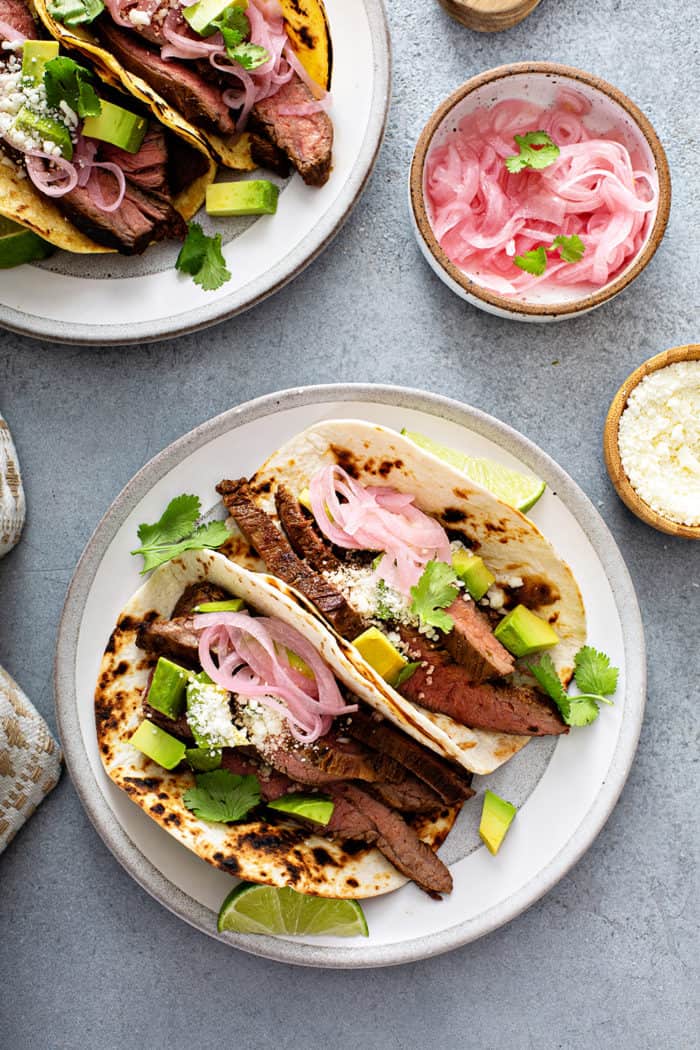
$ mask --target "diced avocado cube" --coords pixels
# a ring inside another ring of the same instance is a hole
[[[408,663],[402,655],[380,630],[375,627],[371,627],[358,636],[353,643],[363,657],[378,674],[390,684],[395,683],[400,673]]]
[[[130,743],[142,753],[152,760],[166,769],[174,769],[185,757],[186,748],[184,743],[148,720],[144,720],[134,733],[130,739]]]
[[[133,154],[137,153],[141,147],[147,128],[147,119],[101,98],[101,111],[99,115],[86,117],[83,124],[83,135],[90,138],[94,138],[111,144]]]
[[[482,558],[469,552],[465,549],[459,549],[452,555],[452,567],[457,574],[464,582],[470,595],[474,601],[480,601],[495,581],[495,578],[484,563]]]
[[[160,657],[156,666],[149,690],[146,699],[150,706],[172,719],[176,719],[184,711],[187,683],[191,676],[190,672],[164,657]]]
[[[213,748],[195,747],[186,749],[185,756],[187,761],[193,770],[197,772],[209,772],[219,768],[222,761],[222,753],[221,749]]]
[[[182,13],[185,19],[193,30],[201,36],[207,37],[216,32],[218,27],[210,23],[219,18],[228,8],[237,6],[246,9],[248,0],[198,0],[200,1],[185,8]]]
[[[494,631],[495,636],[507,650],[517,657],[525,656],[542,649],[550,648],[558,644],[559,637],[547,622],[520,603],[503,618]]]
[[[321,825],[326,825],[330,822],[334,809],[334,804],[332,800],[322,795],[297,793],[291,793],[267,803],[268,807],[279,812],[286,813],[316,822]]]
[[[39,137],[43,141],[47,140],[55,144],[60,148],[62,156],[67,160],[71,160],[73,155],[73,146],[68,128],[64,123],[51,117],[35,113],[25,105],[16,116],[14,123],[17,128],[34,137]]]
[[[251,180],[246,181],[215,183],[208,186],[206,192],[206,211],[210,216],[221,217],[263,214],[275,214],[280,190],[275,184],[267,180]]]
[[[194,613],[210,613],[231,611],[232,612],[237,612],[244,608],[244,603],[243,599],[237,598],[233,599],[201,603],[194,608]]]
[[[305,487],[298,495],[298,502],[307,510],[311,513],[313,513],[309,488]]]
[[[40,84],[43,80],[45,66],[47,62],[57,57],[59,53],[59,43],[54,40],[33,40],[29,39],[24,42],[22,50],[22,76],[30,80],[35,84]]]
[[[490,852],[495,855],[498,851],[517,811],[516,806],[501,798],[490,790],[486,790],[484,799],[479,831],[480,836]]]

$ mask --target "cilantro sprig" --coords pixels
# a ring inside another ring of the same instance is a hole
[[[235,775],[224,769],[218,769],[213,771],[196,775],[196,787],[188,789],[183,796],[184,805],[201,819],[214,822],[228,823],[240,820],[260,802],[260,785],[257,777],[253,775]]]
[[[70,108],[81,118],[100,115],[102,106],[99,99],[91,83],[92,73],[69,57],[59,56],[48,61],[44,68],[44,82],[47,103],[50,108],[58,108],[61,101],[65,101]]]
[[[523,270],[535,276],[540,276],[545,273],[547,265],[547,252],[553,252],[558,250],[560,259],[566,263],[575,263],[581,260],[585,252],[585,244],[576,234],[569,236],[557,235],[548,247],[542,245],[521,255],[515,256],[513,260],[514,264]]]
[[[201,503],[198,497],[194,495],[183,494],[170,501],[159,521],[153,524],[142,523],[138,528],[138,536],[141,546],[130,552],[135,555],[142,554],[144,561],[142,575],[188,550],[195,549],[213,549],[221,546],[230,535],[224,522],[218,521],[197,526],[201,511]]]
[[[435,626],[448,634],[454,626],[454,619],[442,610],[451,605],[459,594],[458,577],[451,565],[437,560],[428,562],[417,584],[410,589],[412,600],[410,608],[411,613],[419,618],[421,624]]]
[[[262,46],[245,40],[250,34],[250,22],[242,8],[228,7],[219,18],[209,24],[219,30],[223,38],[227,56],[247,70],[253,70],[260,67],[270,60],[270,53]]]
[[[507,169],[510,173],[517,173],[527,168],[534,170],[543,170],[555,162],[559,156],[560,150],[547,133],[541,130],[530,132],[524,135],[515,135],[514,140],[518,148],[518,153],[507,157],[504,162]]]
[[[576,685],[581,692],[579,695],[569,696],[562,684],[549,654],[543,655],[537,664],[529,664],[529,668],[542,688],[556,704],[566,724],[573,726],[584,726],[593,722],[598,716],[600,703],[612,705],[613,701],[607,698],[616,691],[618,678],[618,669],[610,666],[609,656],[587,645],[577,652],[574,662],[574,676]]]
[[[211,237],[204,234],[201,226],[195,222],[189,222],[188,233],[176,260],[175,268],[192,276],[193,280],[205,290],[215,290],[231,279],[231,273],[227,268],[222,252],[221,233]]]

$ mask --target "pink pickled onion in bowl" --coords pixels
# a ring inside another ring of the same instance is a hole
[[[451,562],[450,540],[440,524],[414,506],[414,497],[387,487],[377,486],[363,486],[337,464],[319,469],[310,480],[309,488],[312,511],[318,527],[333,544],[346,549],[358,549],[382,552],[384,556],[377,571],[386,583],[407,596],[418,581],[427,563],[434,559]]]
[[[598,289],[619,275],[642,249],[657,207],[658,193],[650,172],[636,170],[626,145],[611,138],[596,137],[583,121],[592,104],[575,90],[563,88],[549,109],[518,99],[505,99],[490,108],[480,107],[461,119],[456,129],[430,150],[426,159],[424,187],[428,217],[436,237],[449,259],[483,286],[506,296],[520,295],[545,282],[564,287],[590,285]],[[519,152],[513,136],[544,130],[561,149],[555,162],[542,170],[524,169],[516,174],[508,172],[503,159]],[[538,277],[522,270],[512,260],[540,246],[549,248],[557,235],[580,237],[586,251],[579,262],[565,263],[557,251],[548,252],[546,273]]]
[[[358,706],[347,704],[341,694],[335,676],[311,643],[298,631],[275,617],[252,617],[247,613],[222,612],[195,615],[193,628],[200,633],[199,656],[202,667],[215,683],[228,691],[247,697],[255,697],[262,704],[275,710],[286,719],[292,736],[302,742],[312,742],[329,731],[334,717],[356,711]],[[306,663],[313,675],[309,678],[290,666],[288,652],[294,653]]]

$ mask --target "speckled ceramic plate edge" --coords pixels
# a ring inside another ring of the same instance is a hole
[[[31,315],[0,304],[0,326],[14,332],[49,340],[54,343],[68,343],[101,346],[152,342],[192,333],[229,319],[254,306],[289,283],[311,263],[330,243],[344,224],[360,197],[373,169],[382,143],[391,97],[391,44],[383,0],[361,0],[365,5],[373,44],[374,86],[366,134],[342,192],[319,222],[310,230],[299,245],[293,249],[271,269],[236,293],[207,305],[167,319],[163,318],[134,324],[97,326],[59,321]]]
[[[212,418],[173,443],[142,468],[118,495],[88,542],[71,581],[59,626],[55,666],[56,709],[63,749],[72,780],[91,821],[107,846],[133,878],[164,906],[202,932],[255,955],[292,964],[333,968],[368,968],[412,962],[454,949],[493,931],[516,917],[551,889],[588,849],[612,812],[629,773],[641,729],[646,695],[646,670],[644,636],[638,602],[625,562],[606,524],[577,484],[540,448],[513,429],[481,411],[446,397],[413,389],[364,384],[310,386],[268,394]],[[625,608],[622,630],[627,676],[625,712],[611,767],[594,803],[562,849],[539,873],[503,902],[483,914],[435,934],[390,946],[318,947],[278,939],[216,933],[214,913],[185,894],[145,859],[115,820],[90,767],[80,730],[75,695],[76,654],[83,610],[95,572],[118,529],[144,494],[181,460],[206,443],[243,424],[285,408],[341,401],[364,401],[423,411],[456,423],[499,444],[549,484],[576,517],[604,568],[619,607]]]

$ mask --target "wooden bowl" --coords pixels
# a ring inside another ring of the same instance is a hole
[[[606,466],[612,483],[621,499],[634,514],[647,524],[664,533],[694,539],[700,539],[700,525],[690,526],[675,522],[657,513],[641,498],[630,483],[622,465],[619,449],[618,438],[620,419],[632,391],[643,378],[653,372],[679,361],[700,360],[700,344],[691,344],[673,348],[652,357],[638,368],[625,380],[612,401],[605,423],[603,437],[603,447]]]
[[[410,212],[417,241],[428,263],[444,283],[461,298],[490,313],[509,319],[534,322],[558,321],[581,315],[610,300],[630,284],[648,264],[661,242],[668,220],[671,198],[670,174],[665,152],[651,124],[637,106],[616,88],[597,77],[572,67],[549,62],[529,62],[498,67],[470,79],[445,100],[431,116],[419,137],[412,160],[409,180]],[[426,159],[434,142],[441,142],[468,112],[507,98],[523,98],[541,105],[550,105],[560,87],[572,88],[586,97],[592,105],[590,120],[591,126],[616,127],[619,135],[644,161],[646,167],[658,182],[659,195],[656,213],[649,227],[643,247],[617,277],[592,293],[579,290],[539,285],[528,299],[510,298],[483,287],[478,280],[451,262],[435,236],[427,212],[424,189]]]
[[[449,15],[470,29],[481,32],[497,32],[513,27],[527,17],[538,5],[541,0],[440,0],[441,5]]]

